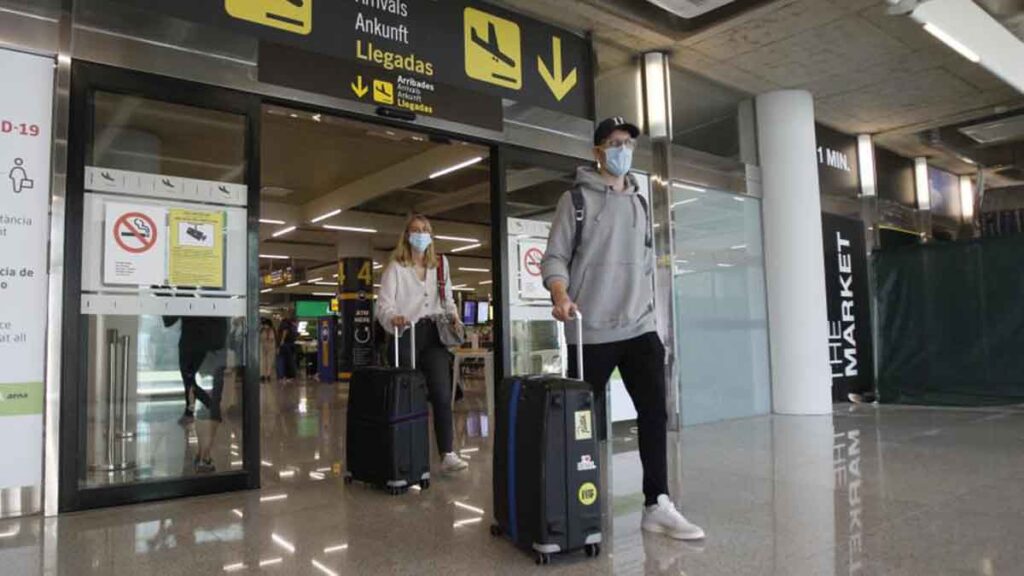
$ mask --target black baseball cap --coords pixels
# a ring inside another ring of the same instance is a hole
[[[600,146],[615,130],[622,130],[628,132],[632,138],[637,139],[640,134],[640,130],[636,125],[629,123],[622,117],[617,116],[608,118],[601,122],[597,127],[594,134],[594,146]]]

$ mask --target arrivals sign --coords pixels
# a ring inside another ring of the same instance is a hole
[[[242,31],[264,40],[261,50],[275,50],[267,44],[277,44],[338,59],[353,66],[342,84],[352,99],[428,114],[444,97],[447,90],[481,93],[560,111],[578,117],[592,117],[592,71],[590,42],[569,32],[483,2],[468,0],[183,0],[172,2],[156,0],[132,0],[130,4],[180,17]],[[311,72],[300,68],[323,61],[301,59],[292,64],[305,77]],[[281,70],[275,65],[271,75],[279,80]]]
[[[54,60],[5,50],[0,50],[0,68],[8,80],[0,94],[0,367],[0,438],[4,439],[0,453],[0,489],[39,485],[42,467],[43,410],[48,278],[47,257],[49,221],[50,177]]]

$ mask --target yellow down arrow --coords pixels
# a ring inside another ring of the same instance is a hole
[[[560,37],[554,36],[552,39],[552,47],[553,65],[551,69],[548,68],[541,56],[538,56],[538,70],[542,78],[558,101],[560,101],[574,88],[577,83],[577,71],[574,67],[566,76],[562,77],[563,66],[562,43]]]
[[[365,85],[363,81],[363,77],[359,74],[356,81],[350,84],[351,88],[358,98],[362,98],[369,92],[369,87]]]

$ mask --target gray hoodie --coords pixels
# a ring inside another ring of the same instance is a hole
[[[576,224],[571,192],[564,193],[558,204],[542,266],[544,285],[550,289],[552,281],[560,279],[567,282],[569,295],[578,306],[584,318],[584,344],[598,344],[627,340],[656,330],[653,289],[653,254],[645,245],[648,221],[640,202],[637,184],[632,176],[627,176],[627,189],[623,192],[616,192],[606,185],[595,168],[581,167],[577,173],[576,185],[583,190],[586,212],[583,235],[574,260],[572,254]],[[568,342],[576,343],[575,330],[567,330]]]

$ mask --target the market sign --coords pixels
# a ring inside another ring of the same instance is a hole
[[[449,89],[459,96],[466,91],[536,105],[586,119],[592,116],[592,76],[590,42],[572,33],[483,2],[467,0],[223,0],[178,0],[171,2],[156,0],[131,0],[132,5],[243,32],[261,38],[261,51],[271,51],[269,67],[281,63],[274,44],[340,60],[330,68],[331,94],[430,115],[446,100]],[[260,74],[263,81],[286,81],[278,67],[271,75]],[[295,62],[295,69],[325,61],[301,59]],[[309,78],[309,71],[298,75]]]

